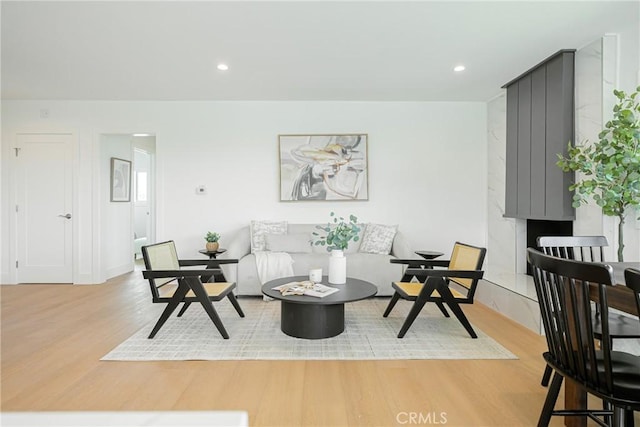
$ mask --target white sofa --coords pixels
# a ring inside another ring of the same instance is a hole
[[[395,258],[417,258],[401,232],[397,231],[394,237],[390,254],[363,253],[359,251],[364,231],[362,226],[359,242],[350,242],[345,254],[347,261],[347,276],[369,281],[378,287],[378,296],[386,296],[394,294],[390,283],[398,280],[402,277],[404,266],[400,264],[391,264],[389,260]],[[218,258],[223,259],[239,259],[239,264],[226,266],[223,269],[227,280],[237,282],[237,295],[262,295],[261,286],[256,264],[256,257],[251,251],[251,228],[247,226],[240,230],[233,240],[225,244],[227,251]],[[308,275],[310,268],[322,268],[324,276],[328,274],[329,254],[325,246],[310,245],[306,248],[289,252],[294,262],[293,267],[294,275]],[[299,236],[303,234],[309,236],[309,241],[313,239],[312,232],[322,232],[317,229],[315,224],[287,224],[287,234]]]

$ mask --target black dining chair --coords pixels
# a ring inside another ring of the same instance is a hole
[[[625,282],[626,286],[634,292],[634,297],[637,311],[639,315],[639,321],[640,319],[640,270],[632,268],[627,268],[624,273],[625,275]]]
[[[541,236],[537,238],[537,245],[544,254],[561,258],[589,262],[605,262],[604,252],[604,248],[608,246],[608,242],[605,236]],[[624,315],[613,313],[609,313],[609,334],[611,339],[640,339],[640,323],[636,322]],[[600,339],[602,335],[601,316],[597,308],[593,315],[593,320],[596,336]],[[547,365],[541,383],[544,386],[548,386],[551,375],[551,370]]]
[[[531,266],[548,348],[543,356],[547,364],[553,371],[553,376],[537,426],[548,426],[552,416],[580,416],[590,418],[601,426],[616,425],[634,426],[633,411],[640,411],[640,356],[613,350],[609,332],[609,309],[607,305],[607,291],[613,284],[613,269],[608,265],[564,259],[544,254],[530,247],[527,251]],[[603,400],[613,410],[572,408],[561,410],[554,410],[564,377],[573,380],[591,394]],[[600,337],[596,336],[592,319],[595,308],[589,297],[589,291],[591,286],[596,287],[599,297],[595,304],[599,306],[602,317],[602,333]]]
[[[605,262],[604,252],[604,248],[608,246],[608,242],[605,236],[539,236],[536,243],[543,253],[562,258],[590,262]]]

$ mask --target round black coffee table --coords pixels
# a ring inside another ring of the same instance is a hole
[[[351,278],[347,278],[346,284],[340,285],[328,284],[328,276],[323,276],[322,284],[340,289],[339,291],[322,298],[302,295],[283,296],[280,292],[271,288],[291,282],[308,280],[308,276],[294,276],[269,281],[262,286],[262,293],[281,302],[281,331],[288,335],[299,338],[314,339],[328,338],[338,335],[344,331],[344,303],[362,300],[374,296],[377,292],[377,287],[367,281]]]

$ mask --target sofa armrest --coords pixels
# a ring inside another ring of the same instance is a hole
[[[247,226],[240,229],[236,235],[228,244],[225,252],[217,257],[217,259],[234,259],[238,260],[251,253],[251,238],[249,226]],[[226,280],[230,282],[237,282],[237,266],[222,265],[221,267]]]
[[[405,236],[399,231],[395,235],[392,247],[391,255],[401,259],[417,258],[414,252],[411,248]]]

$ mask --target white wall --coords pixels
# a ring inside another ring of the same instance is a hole
[[[156,134],[157,204],[157,240],[174,239],[182,256],[199,257],[196,251],[204,246],[203,236],[208,229],[220,232],[222,246],[231,239],[236,231],[253,219],[285,219],[291,222],[325,222],[332,209],[341,214],[355,214],[364,222],[398,224],[415,249],[432,249],[449,253],[454,241],[460,240],[479,245],[486,245],[487,197],[486,104],[479,103],[269,102],[155,102],[3,101],[2,109],[2,210],[7,213],[11,198],[11,185],[7,183],[12,135],[18,131],[32,130],[50,131],[58,129],[73,130],[79,135],[77,210],[73,215],[79,222],[76,240],[81,256],[76,267],[79,282],[95,282],[98,278],[95,266],[103,260],[96,249],[103,238],[95,219],[102,203],[95,198],[99,190],[100,135],[150,132]],[[279,202],[278,134],[299,133],[344,133],[363,132],[369,134],[369,202]],[[2,240],[2,281],[7,284],[9,263],[7,248],[15,243]],[[44,107],[50,110],[50,118],[40,120],[38,111]],[[207,185],[208,195],[196,195],[197,185]],[[2,234],[8,226],[3,214]]]

